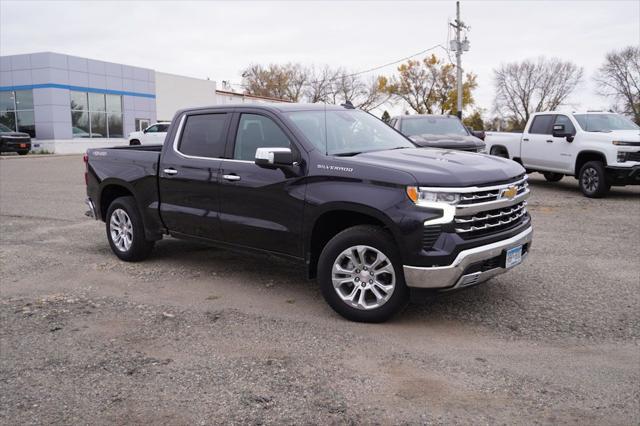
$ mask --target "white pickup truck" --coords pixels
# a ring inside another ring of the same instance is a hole
[[[573,176],[578,179],[580,188],[585,196],[595,198],[602,197],[607,194],[611,186],[640,185],[640,128],[630,120],[619,114],[607,112],[551,112],[536,113],[530,117],[523,133],[486,132],[485,140],[487,152],[519,162],[530,172],[534,171],[542,173],[548,181],[555,182],[559,181],[565,176]]]
[[[161,144],[164,142],[170,122],[158,122],[148,127],[141,131],[137,131],[129,133],[128,137],[130,145],[138,145]]]

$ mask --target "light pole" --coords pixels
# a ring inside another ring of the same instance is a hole
[[[469,29],[460,19],[460,2],[456,1],[456,17],[455,24],[450,24],[456,31],[456,36],[455,40],[452,40],[450,48],[456,52],[456,70],[457,98],[457,117],[462,118],[463,85],[462,78],[462,61],[461,59],[463,51],[469,51],[469,42],[466,36],[464,40],[461,40],[461,33],[462,29]]]

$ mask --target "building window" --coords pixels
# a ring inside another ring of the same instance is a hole
[[[72,91],[70,92],[72,125],[73,137],[78,138],[122,138],[124,135],[123,129],[122,96],[118,95]]]
[[[150,124],[150,120],[145,118],[135,118],[135,130],[138,131],[142,131],[146,129]]]
[[[33,90],[20,90],[18,91],[4,91],[0,92],[0,123],[16,131],[28,133],[32,138],[36,138],[33,101]]]

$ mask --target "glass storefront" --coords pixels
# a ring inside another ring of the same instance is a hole
[[[122,96],[118,95],[71,91],[71,110],[73,137],[78,138],[121,138],[124,136],[123,127]]]
[[[14,130],[21,132],[28,133],[32,138],[36,138],[35,125],[35,121],[33,103],[33,90],[20,90],[18,91],[4,91],[0,92],[0,123]]]

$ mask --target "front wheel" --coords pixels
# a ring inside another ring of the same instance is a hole
[[[141,145],[140,141],[136,139],[132,139],[131,141],[130,139],[130,146],[137,146]]]
[[[506,150],[506,149],[499,147],[492,147],[490,151],[490,155],[497,156],[502,158],[509,159],[509,156],[507,151]]]
[[[563,179],[564,175],[560,173],[548,172],[544,172],[543,174],[546,180],[550,182],[557,182]]]
[[[322,293],[326,301],[337,313],[352,321],[377,323],[385,321],[404,307],[407,302],[409,293],[404,280],[402,267],[396,245],[389,233],[378,227],[366,225],[362,225],[346,229],[332,238],[323,249],[318,262],[318,278]]]
[[[603,163],[599,161],[589,161],[582,166],[579,173],[579,182],[580,188],[584,195],[590,198],[599,198],[603,197],[608,193],[611,186],[607,179],[605,169]]]
[[[19,153],[17,154],[22,155],[27,155],[29,152],[29,150],[22,150],[17,152]]]
[[[130,196],[116,198],[108,208],[106,220],[106,227],[107,237],[112,250],[121,260],[128,261],[139,261],[148,257],[154,245],[154,241],[150,241],[146,240],[144,232],[144,226],[134,198]]]

